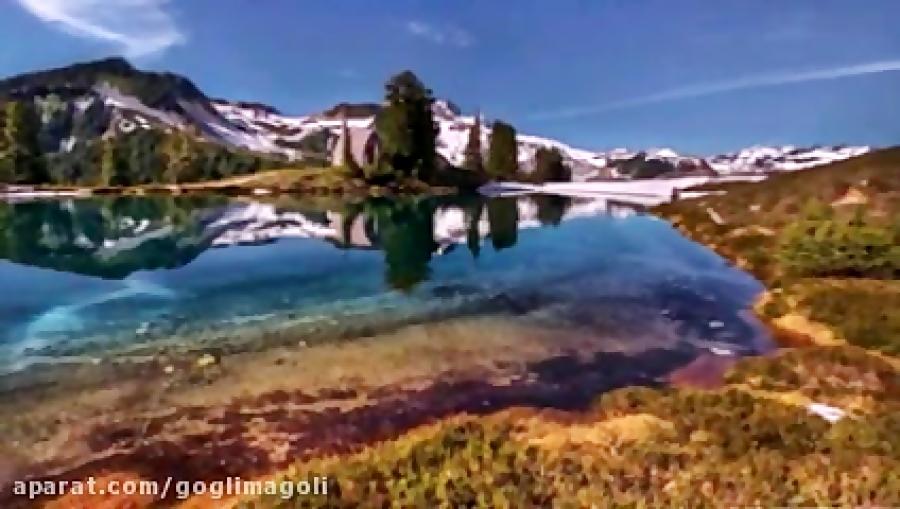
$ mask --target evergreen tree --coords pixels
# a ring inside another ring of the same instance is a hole
[[[115,177],[117,164],[115,145],[112,141],[101,141],[101,148],[100,169],[96,185],[103,187],[111,185]]]
[[[437,127],[433,119],[432,106],[434,100],[432,94],[411,71],[405,71],[390,79],[386,85],[386,104],[376,117],[376,129],[381,145],[380,174],[388,174],[394,177],[412,176],[427,182],[431,179],[435,163]]]
[[[518,172],[518,166],[516,138],[516,130],[510,125],[500,121],[494,123],[490,139],[489,155],[486,168],[487,172],[492,178],[499,179],[510,179],[515,177]]]
[[[477,173],[480,173],[484,171],[481,143],[481,135],[480,114],[475,116],[475,121],[469,132],[469,136],[465,152],[465,160],[463,166],[464,168]]]
[[[49,179],[39,146],[38,137],[40,126],[40,119],[33,103],[29,101],[9,101],[4,108],[4,122],[2,135],[4,151],[3,157],[6,161],[5,165],[12,165],[13,181],[19,183],[27,183],[31,184],[46,183]]]
[[[0,107],[0,184],[7,184],[15,182],[15,165],[10,153],[11,146],[10,141],[6,135],[6,106]]]
[[[540,147],[535,154],[535,168],[531,176],[530,180],[537,183],[552,182],[562,182],[571,181],[571,170],[565,165],[561,152],[555,148],[550,148]]]

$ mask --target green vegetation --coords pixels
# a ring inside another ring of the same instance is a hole
[[[245,151],[230,150],[216,144],[201,141],[189,135],[178,132],[169,133],[157,130],[137,130],[108,140],[96,140],[86,145],[81,152],[55,154],[47,158],[51,183],[60,185],[125,186],[156,184],[176,184],[220,179],[253,173],[277,163]]]
[[[566,182],[571,181],[571,171],[564,162],[561,152],[555,148],[549,149],[544,147],[540,147],[535,154],[535,170],[526,178],[534,183],[557,182]]]
[[[798,322],[792,317],[802,317],[825,326],[837,339],[895,354],[900,350],[900,284],[898,280],[900,223],[900,148],[891,148],[818,168],[774,176],[760,183],[737,183],[707,186],[702,189],[722,191],[726,194],[678,202],[658,207],[657,212],[668,219],[685,234],[710,247],[760,278],[771,290],[761,311],[780,327],[785,316],[792,325]],[[820,340],[812,330],[797,331],[812,342]],[[711,211],[722,220],[714,221]]]
[[[771,320],[790,313],[798,313],[818,323],[824,324],[839,337],[865,348],[878,350],[891,355],[900,355],[900,312],[900,281],[867,279],[805,278],[773,292],[771,301],[761,310]]]
[[[480,174],[484,172],[484,166],[481,142],[481,122],[480,115],[476,115],[474,125],[470,128],[465,153],[465,159],[463,167],[468,170]]]
[[[40,119],[33,103],[29,101],[9,101],[3,107],[0,117],[0,182],[23,184],[37,183],[46,181],[46,164],[40,157],[40,149],[38,135],[40,127]]]
[[[822,276],[888,278],[900,276],[900,214],[895,219],[894,224],[879,224],[865,217],[864,209],[860,207],[851,217],[835,218],[831,208],[813,199],[808,205],[798,220],[788,224],[783,231],[778,252],[778,261],[788,273],[801,276]]]
[[[197,137],[180,131],[168,132],[156,129],[139,129],[107,139],[99,138],[78,142],[68,151],[43,150],[40,143],[41,126],[39,106],[33,101],[17,100],[6,102],[0,115],[0,182],[18,184],[39,184],[97,186],[129,186],[149,184],[172,184],[210,180],[252,173],[264,168],[273,166],[276,162],[246,151],[234,150],[212,143],[202,141]]]
[[[430,182],[435,169],[435,148],[438,129],[433,119],[432,106],[434,101],[431,90],[427,89],[412,71],[404,71],[390,79],[386,85],[386,104],[376,116],[376,128],[381,146],[380,160],[376,166],[367,172],[371,180],[388,180],[406,177],[416,178],[424,182]]]
[[[328,497],[300,497],[287,501],[266,498],[242,503],[241,509],[317,507],[480,507],[488,508],[571,507],[874,506],[892,506],[900,503],[900,439],[895,431],[900,424],[899,375],[893,366],[861,350],[843,347],[789,351],[775,357],[742,360],[728,376],[729,385],[716,391],[628,388],[606,393],[586,415],[541,414],[524,410],[504,412],[483,418],[459,417],[411,433],[393,442],[377,445],[351,457],[326,458],[302,462],[281,475],[285,479],[303,479],[313,475],[327,475],[331,483]],[[853,416],[832,424],[803,408],[807,395],[832,404],[854,402]]]
[[[487,172],[492,178],[502,180],[507,180],[515,178],[518,174],[519,169],[518,164],[518,154],[516,140],[516,130],[510,125],[501,121],[497,121],[493,124],[490,143],[488,159],[486,167]]]

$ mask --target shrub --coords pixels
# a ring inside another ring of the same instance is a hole
[[[825,209],[817,202],[811,202],[805,209],[800,219],[788,225],[782,234],[778,258],[788,274],[803,276],[826,276],[849,277],[892,278],[900,276],[900,250],[896,225],[890,226],[871,223],[860,210],[850,219],[835,218],[831,211]]]

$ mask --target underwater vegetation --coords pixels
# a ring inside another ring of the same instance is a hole
[[[241,509],[321,507],[664,507],[779,506],[896,506],[900,500],[900,374],[891,363],[855,347],[813,347],[801,350],[788,350],[774,357],[742,360],[727,376],[727,385],[717,390],[625,388],[601,396],[586,414],[515,409],[479,418],[462,416],[411,432],[397,440],[374,446],[355,456],[317,459],[297,464],[281,476],[287,480],[327,474],[331,483],[328,497],[266,498],[242,502]],[[858,402],[850,414],[832,424],[801,404],[809,398],[821,403]]]

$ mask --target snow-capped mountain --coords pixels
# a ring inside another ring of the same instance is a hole
[[[704,157],[680,154],[668,147],[635,152],[621,148],[606,151],[594,151],[577,148],[553,139],[519,133],[518,137],[520,165],[527,171],[533,166],[536,151],[541,147],[558,149],[572,168],[575,180],[586,180],[597,178],[626,178],[634,175],[635,169],[628,166],[657,166],[648,176],[658,176],[675,172],[679,174],[724,174],[759,173],[804,169],[864,154],[871,148],[863,146],[845,146],[801,148],[789,145],[774,147],[755,146],[733,153]],[[372,127],[378,104],[340,105],[322,113],[298,116],[285,115],[270,107],[256,103],[244,103],[216,100],[212,104],[219,114],[265,147],[279,147],[279,152],[300,160],[306,155],[303,148],[320,146],[324,155],[340,134],[342,119],[337,112],[341,107],[349,108],[348,126],[352,128]],[[475,122],[475,116],[462,114],[456,106],[447,101],[439,100],[434,103],[434,117],[439,128],[438,153],[452,164],[462,164],[470,130]],[[489,146],[490,122],[482,119],[482,147]]]
[[[380,106],[374,103],[340,104],[321,112],[305,115],[286,115],[271,106],[260,103],[210,99],[188,79],[175,74],[141,71],[123,59],[113,58],[18,76],[0,81],[0,101],[30,99],[36,106],[41,123],[39,137],[44,153],[76,153],[93,140],[110,138],[140,130],[183,133],[219,146],[292,161],[307,160],[322,164],[332,163],[334,148],[340,135],[344,116],[350,129],[371,129]],[[859,155],[868,151],[869,147],[752,147],[735,153],[705,157],[682,155],[668,148],[634,151],[623,149],[596,151],[577,148],[556,140],[520,133],[518,137],[520,167],[526,172],[533,168],[536,151],[542,147],[558,149],[572,170],[574,180],[671,176],[755,173],[803,169]],[[462,164],[470,130],[476,121],[475,115],[465,115],[452,102],[440,100],[433,105],[434,118],[439,128],[437,152],[451,164]],[[482,147],[489,147],[491,121],[482,118]]]
[[[866,146],[839,146],[803,148],[789,145],[774,147],[756,146],[743,149],[738,152],[714,156],[706,159],[710,166],[719,173],[732,174],[742,172],[752,172],[785,171],[805,169],[861,155],[872,149]]]

